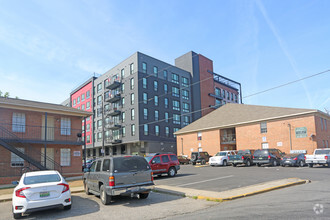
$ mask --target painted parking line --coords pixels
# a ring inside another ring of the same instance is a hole
[[[188,183],[179,185],[177,187],[187,186],[190,185],[202,183],[216,180],[224,179],[233,177],[235,175],[228,175],[230,176],[225,176],[217,178],[211,179],[200,181]]]
[[[206,167],[210,165],[195,165],[197,166],[193,166],[196,167]]]

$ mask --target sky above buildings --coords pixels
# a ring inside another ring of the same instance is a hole
[[[0,0],[0,91],[10,93],[11,97],[55,103],[60,103],[69,97],[71,91],[94,74],[102,74],[137,51],[141,52],[174,65],[174,59],[191,50],[213,60],[214,72],[230,78],[242,84],[243,102],[247,104],[318,109],[324,111],[324,108],[330,109],[330,71],[302,81],[252,96],[250,95],[314,74],[330,70],[330,1],[314,1],[306,0],[290,1],[282,0],[254,1],[250,0],[214,1],[169,0],[163,1],[114,1],[104,0],[88,1],[76,0],[36,1]]]

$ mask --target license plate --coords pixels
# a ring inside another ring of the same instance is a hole
[[[264,158],[260,157],[258,158],[261,160]]]
[[[50,196],[50,192],[40,192],[40,198],[42,198]]]

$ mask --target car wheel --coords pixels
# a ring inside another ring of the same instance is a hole
[[[285,167],[285,165],[283,164],[280,166]]]
[[[170,177],[174,177],[176,175],[176,171],[174,167],[170,167],[168,171],[168,176]]]
[[[312,168],[313,166],[313,164],[308,164],[308,167]]]
[[[246,165],[247,167],[251,166],[251,164],[250,160],[247,160]]]
[[[13,218],[16,219],[20,219],[22,217],[21,213],[13,213]]]
[[[104,205],[108,205],[109,204],[111,200],[111,196],[107,195],[107,194],[104,188],[104,185],[101,185],[100,190],[100,197],[101,201]]]
[[[238,165],[233,163],[232,166],[235,167]]]
[[[86,195],[91,195],[90,191],[89,193],[89,188],[85,182],[84,185]]]
[[[70,205],[64,206],[64,210],[70,210],[71,208],[71,203]]]
[[[261,164],[257,163],[257,166],[260,167],[261,167]]]
[[[275,160],[273,160],[272,165],[272,166],[276,167],[274,166],[277,166],[277,161]]]
[[[227,166],[227,161],[225,159],[223,162],[223,166]]]
[[[196,165],[196,162],[192,162],[192,165]]]
[[[207,162],[203,159],[202,161],[201,159],[201,165],[205,165],[206,163]]]
[[[148,197],[149,193],[140,193],[139,196],[140,199],[146,199]]]
[[[303,161],[301,160],[299,164],[300,167],[304,167],[304,165],[305,165]]]

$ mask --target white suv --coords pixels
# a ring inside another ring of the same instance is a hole
[[[209,159],[209,165],[213,166],[220,165],[227,166],[228,164],[230,154],[231,155],[236,155],[236,152],[232,150],[230,151],[221,151],[219,152],[214,156]]]

